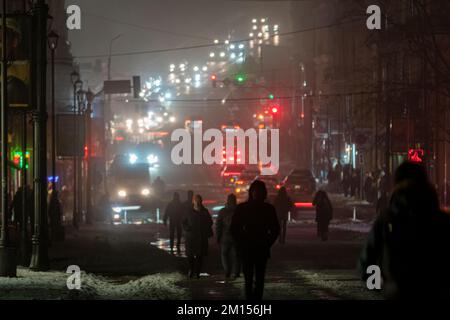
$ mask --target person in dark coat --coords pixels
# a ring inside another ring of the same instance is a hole
[[[346,197],[349,195],[350,195],[350,190],[352,179],[352,173],[351,166],[347,164],[347,165],[344,166],[343,170],[343,174],[342,185],[345,198]]]
[[[238,205],[232,220],[231,229],[232,234],[238,245],[238,249],[242,258],[242,262],[245,281],[245,288],[246,298],[250,300],[262,300],[264,288],[264,282],[267,262],[270,257],[270,249],[278,237],[280,229],[276,212],[275,207],[265,201],[267,197],[267,190],[264,182],[256,179],[251,185],[249,189],[249,200]]]
[[[170,243],[170,249],[172,253],[174,250],[174,244],[175,232],[177,237],[177,252],[181,253],[182,224],[182,220],[184,215],[183,209],[183,204],[181,203],[179,194],[176,191],[173,195],[173,201],[169,202],[165,210],[165,215],[164,213],[163,221],[165,226],[167,225],[167,221],[169,221]]]
[[[222,263],[225,273],[225,278],[230,278],[232,274],[236,277],[238,277],[240,272],[240,263],[237,251],[236,243],[231,235],[230,228],[232,220],[237,204],[236,196],[233,194],[229,194],[227,200],[225,207],[220,210],[218,216],[216,223],[216,231],[217,241],[220,246],[221,252],[221,259]]]
[[[367,273],[367,268],[372,265],[378,265],[381,271],[382,283],[382,291],[387,299],[450,299],[450,257],[448,253],[450,249],[450,217],[440,210],[436,191],[429,181],[427,175],[426,170],[421,164],[406,162],[398,167],[395,174],[395,186],[390,200],[388,209],[376,219],[360,257],[358,266],[362,278],[365,282],[371,274]]]
[[[323,190],[319,190],[316,194],[313,201],[313,205],[315,206],[316,210],[317,233],[318,237],[319,237],[324,241],[328,241],[328,232],[329,224],[333,217],[333,210],[331,202],[328,197],[327,193]]]
[[[14,196],[9,208],[8,213],[8,220],[13,222],[17,224],[21,227],[23,226],[27,226],[29,221],[31,228],[31,232],[33,232],[34,224],[34,197],[33,190],[27,185],[25,189],[26,193],[26,209],[24,213],[23,206],[23,193],[24,187],[19,187]],[[25,215],[25,223],[22,222]]]
[[[48,198],[48,212],[49,220],[51,235],[51,241],[63,241],[65,236],[64,235],[64,229],[62,226],[62,210],[58,195],[58,190],[50,190]]]
[[[199,279],[201,271],[203,259],[208,253],[208,239],[213,236],[212,228],[213,222],[209,212],[202,204],[202,197],[199,195],[195,195],[193,202],[193,206],[189,213],[184,218],[182,223],[185,233],[186,254],[188,259],[189,267],[189,273],[188,275],[191,279],[195,274]]]
[[[183,213],[186,214],[190,213],[193,207],[193,203],[194,193],[192,190],[188,190],[187,193],[187,200],[182,203],[183,207]]]
[[[373,197],[372,199],[373,193],[373,178],[371,172],[366,173],[366,177],[364,183],[364,194],[365,200],[371,203],[373,202]]]
[[[288,195],[285,187],[281,187],[279,190],[277,195],[274,201],[274,206],[276,210],[278,219],[280,226],[280,231],[279,242],[284,245],[286,238],[287,221],[289,216],[289,212],[292,213],[295,208],[294,204]]]

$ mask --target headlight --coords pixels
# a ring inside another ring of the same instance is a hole
[[[118,220],[119,218],[120,220],[120,215],[118,214],[114,214],[114,219]]]
[[[145,189],[142,189],[141,193],[143,196],[147,196],[150,195],[150,190],[147,188],[143,188]]]
[[[130,154],[129,156],[129,160],[130,164],[135,164],[137,162],[138,158],[139,157],[135,154]]]
[[[118,196],[123,198],[127,196],[127,192],[124,190],[119,190],[118,192]]]
[[[148,163],[150,164],[154,164],[158,162],[159,161],[158,157],[153,154],[150,154],[147,158]]]

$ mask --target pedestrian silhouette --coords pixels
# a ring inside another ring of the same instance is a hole
[[[152,184],[155,195],[159,201],[164,195],[166,186],[165,185],[164,181],[158,176]]]
[[[316,194],[313,200],[313,205],[315,206],[316,210],[317,233],[318,238],[319,237],[324,241],[328,241],[328,234],[329,224],[333,217],[333,208],[331,203],[326,192],[320,189]]]
[[[182,223],[185,233],[185,239],[186,253],[189,265],[189,271],[188,275],[191,279],[194,276],[200,277],[202,269],[203,258],[208,255],[208,239],[213,236],[212,228],[213,222],[209,212],[202,204],[202,198],[200,195],[196,195],[193,200],[193,204],[192,208],[184,218]]]
[[[406,162],[399,166],[395,173],[394,181],[395,185],[388,207],[375,221],[359,260],[359,269],[363,279],[367,281],[370,274],[365,273],[370,265],[379,265],[383,282],[382,290],[387,299],[450,299],[450,277],[448,271],[450,267],[450,257],[448,253],[450,248],[450,217],[440,210],[436,191],[429,181],[425,169],[421,164]]]
[[[220,246],[222,263],[225,273],[226,278],[230,278],[233,275],[238,278],[240,271],[240,262],[237,250],[237,246],[230,230],[232,220],[237,204],[236,196],[233,194],[228,195],[226,206],[219,211],[216,223],[216,231],[217,241]]]
[[[170,249],[172,253],[174,250],[174,246],[175,232],[177,237],[177,252],[181,254],[181,248],[182,226],[182,221],[184,214],[183,209],[183,204],[181,203],[179,194],[176,191],[173,195],[172,201],[168,203],[165,212],[163,219],[164,225],[167,225],[167,221],[169,222],[170,240]]]
[[[279,242],[284,245],[286,238],[287,221],[289,216],[289,212],[292,213],[295,208],[294,204],[288,195],[285,187],[281,187],[279,190],[277,195],[274,201],[274,206],[276,210],[278,219],[280,226],[280,231]]]
[[[183,202],[183,214],[186,215],[191,211],[193,207],[193,203],[194,193],[192,190],[188,190],[187,193],[187,200]]]
[[[242,263],[245,280],[245,292],[247,300],[262,300],[264,288],[264,284],[267,261],[270,257],[270,249],[279,235],[279,225],[277,215],[274,206],[266,202],[267,194],[265,183],[259,180],[255,180],[251,185],[249,189],[249,200],[238,205],[232,220],[231,229],[232,234],[238,245],[238,249],[242,258]]]

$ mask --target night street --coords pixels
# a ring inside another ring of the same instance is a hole
[[[450,0],[21,0],[1,0],[0,5],[0,300],[114,300],[138,300],[156,315],[166,302],[169,314],[196,320],[216,315],[229,316],[273,316],[289,305],[298,312],[301,303],[314,305],[318,301],[341,306],[390,300],[450,300],[450,291],[450,73]],[[135,310],[113,306],[112,310]]]

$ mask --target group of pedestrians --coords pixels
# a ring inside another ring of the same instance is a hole
[[[228,196],[226,205],[219,212],[216,224],[216,237],[221,250],[221,258],[226,278],[239,277],[242,269],[245,280],[245,290],[247,299],[256,300],[262,300],[265,273],[267,262],[270,256],[270,249],[278,237],[280,232],[279,217],[274,206],[266,202],[267,190],[263,181],[255,180],[249,188],[249,200],[237,205],[236,196],[232,194]],[[185,247],[189,268],[188,276],[200,278],[204,258],[208,253],[208,240],[213,237],[213,222],[209,212],[203,205],[201,195],[193,195],[193,191],[188,191],[188,197],[185,203],[181,203],[178,193],[174,193],[173,199],[167,206],[164,217],[165,224],[169,221],[171,251],[173,252],[176,233],[177,241],[177,250],[180,251],[181,235],[184,230]]]

